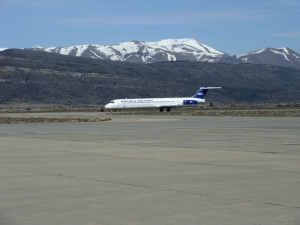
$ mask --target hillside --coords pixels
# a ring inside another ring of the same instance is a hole
[[[267,104],[286,103],[299,103],[300,95],[300,70],[292,67],[280,67],[267,65],[245,64],[234,65],[217,63],[213,64],[205,62],[171,62],[147,64],[120,62],[63,55],[38,51],[14,49],[8,49],[0,53],[0,103],[17,102],[46,103],[56,103],[72,105],[77,104],[104,104],[112,99],[119,98],[184,96],[192,96],[200,86],[222,86],[224,89],[208,92],[207,101],[220,104],[247,103],[263,103]]]

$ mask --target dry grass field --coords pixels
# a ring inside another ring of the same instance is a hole
[[[300,105],[296,104],[292,105],[275,105],[271,106],[261,105],[245,105],[223,106],[212,106],[214,107],[207,106],[184,108],[175,108],[170,111],[172,112],[161,112],[157,109],[129,109],[109,111],[104,109],[103,106],[90,105],[76,108],[58,105],[54,105],[24,104],[14,104],[10,105],[0,105],[0,124],[11,124],[34,123],[53,123],[76,122],[98,122],[110,120],[109,115],[136,115],[159,116],[199,116],[222,117],[300,117]],[[82,112],[97,113],[97,112],[101,113],[101,118],[97,117],[89,118],[84,116],[79,118],[73,117],[69,117],[67,113],[76,113]],[[54,118],[50,117],[44,117],[41,113],[65,113],[58,117]]]

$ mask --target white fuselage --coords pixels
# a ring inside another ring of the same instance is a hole
[[[105,106],[106,109],[115,109],[134,108],[166,108],[183,107],[194,106],[198,104],[198,103],[202,103],[205,102],[205,99],[196,98],[192,97],[182,97],[178,98],[154,98],[132,99],[117,99],[112,101],[106,105]]]

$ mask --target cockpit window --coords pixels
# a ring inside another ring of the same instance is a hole
[[[113,101],[109,102],[112,103],[116,103]]]

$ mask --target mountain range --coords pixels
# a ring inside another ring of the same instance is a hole
[[[218,104],[266,104],[299,103],[300,95],[300,70],[294,67],[283,67],[268,65],[243,63],[239,64],[180,61],[175,61],[159,63],[136,63],[78,57],[47,52],[22,49],[8,49],[0,52],[0,104],[13,103],[33,103],[73,105],[81,104],[104,104],[116,98],[138,98],[161,97],[192,96],[200,86],[222,86],[222,89],[209,92],[206,101]]]
[[[30,50],[42,51],[66,55],[116,61],[134,62],[141,63],[150,63],[170,61],[193,61],[212,62],[234,64],[246,63],[259,64],[266,64],[287,67],[293,67],[300,68],[300,54],[287,47],[279,48],[267,48],[254,51],[237,56],[235,55],[231,55],[216,49],[191,38],[184,39],[168,39],[155,42],[133,41],[112,45],[81,45],[65,47],[57,47],[45,48],[38,46],[27,49]],[[6,49],[2,48],[0,51]]]

